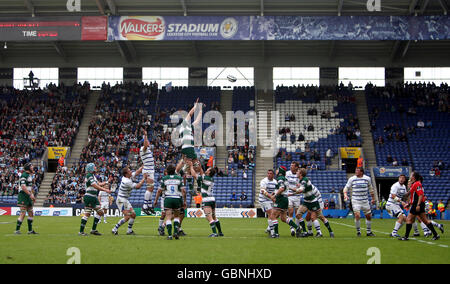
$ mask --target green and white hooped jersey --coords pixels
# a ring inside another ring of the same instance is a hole
[[[316,202],[319,200],[318,191],[319,190],[315,191],[315,187],[307,177],[304,177],[300,182],[300,188],[302,188],[303,189],[304,201],[309,203]]]
[[[202,202],[213,202],[215,201],[215,197],[213,196],[214,180],[212,177],[205,175],[198,177],[197,181],[200,185],[202,198]]]
[[[32,182],[33,178],[32,177],[29,173],[25,172],[23,172],[19,180],[19,192],[23,191],[22,190],[22,185],[25,185],[27,189],[27,190],[31,192],[32,188]]]
[[[162,190],[164,194],[164,198],[182,198],[182,188],[184,188],[183,180],[181,176],[177,175],[167,175],[162,178],[161,185]]]
[[[96,184],[98,184],[98,182],[96,178],[92,173],[88,173],[86,176],[85,181],[86,191],[86,195],[94,197],[97,197],[98,195],[98,190],[96,189],[91,185]]]
[[[185,118],[182,122],[180,130],[182,141],[182,149],[194,147],[194,139],[193,134],[192,125],[189,120],[188,122]]]
[[[276,178],[278,183],[277,185],[277,189],[284,188],[286,189],[280,194],[283,196],[288,197],[288,192],[287,187],[288,189],[289,184],[285,176],[280,176]]]

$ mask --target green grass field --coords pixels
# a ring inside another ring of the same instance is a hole
[[[119,229],[120,236],[111,235],[111,229],[120,218],[116,217],[108,217],[108,224],[100,223],[98,230],[105,235],[82,237],[77,235],[80,224],[80,217],[35,217],[34,228],[40,235],[27,235],[26,220],[22,226],[22,235],[14,235],[17,216],[0,216],[0,264],[11,263],[49,263],[62,264],[66,263],[72,255],[67,255],[67,250],[73,246],[81,251],[80,259],[82,264],[105,263],[120,263],[195,264],[245,264],[316,263],[365,264],[373,256],[367,254],[368,249],[374,247],[380,249],[380,263],[450,263],[450,222],[443,221],[447,231],[441,235],[441,239],[435,242],[421,236],[404,243],[388,236],[392,229],[395,220],[373,220],[372,228],[377,237],[367,238],[363,229],[361,237],[357,239],[353,219],[329,219],[336,236],[334,239],[329,238],[327,229],[322,225],[324,238],[308,238],[298,239],[290,236],[288,225],[280,223],[280,239],[270,239],[264,232],[267,225],[266,219],[220,219],[225,236],[221,238],[207,238],[211,231],[206,219],[184,219],[183,228],[188,235],[177,240],[169,241],[157,234],[158,218],[138,217],[133,228],[137,236],[125,236],[126,224]],[[85,231],[90,231],[94,219],[90,218]],[[404,225],[399,234],[403,234],[405,229]],[[362,220],[362,229],[366,223]]]

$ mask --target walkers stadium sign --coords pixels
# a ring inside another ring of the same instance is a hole
[[[238,21],[232,17],[188,17],[188,19],[183,17],[171,16],[164,17],[160,16],[111,16],[109,19],[108,40],[200,40],[211,40],[232,39],[237,34],[238,28]],[[234,38],[239,39],[240,37]]]

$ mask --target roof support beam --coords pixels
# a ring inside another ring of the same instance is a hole
[[[343,4],[344,0],[338,0],[338,16],[341,16],[342,8],[343,8]]]
[[[429,0],[424,0],[424,1],[420,10],[420,14],[423,15],[426,10],[429,3]]]
[[[106,0],[107,4],[112,15],[117,15],[117,7],[114,1],[115,0]]]
[[[418,0],[411,0],[409,8],[409,14],[411,14],[411,15],[415,13],[415,9],[417,5]]]
[[[104,0],[96,0],[96,3],[99,10],[102,15],[105,15],[105,5]]]
[[[185,1],[186,0],[180,0],[182,7],[184,15],[185,16],[187,16],[187,7]]]
[[[260,16],[264,16],[264,0],[260,0]]]
[[[200,58],[200,55],[199,50],[197,44],[195,40],[192,40],[191,43],[192,50],[194,55],[196,61],[197,59],[197,62]]]
[[[60,42],[56,41],[52,42],[52,44],[53,46],[57,52],[64,60],[65,61],[67,61],[67,55],[65,51],[61,45]]]
[[[130,57],[127,51],[125,45],[124,47],[123,41],[115,41],[121,55],[124,60],[128,63],[130,62]]]
[[[394,43],[390,58],[390,61],[393,62],[395,60],[398,53],[399,49],[401,45],[401,41],[399,40],[398,40]]]
[[[125,41],[125,44],[129,54],[132,60],[132,61],[137,62],[138,60],[138,55],[136,50],[132,42],[133,41]]]
[[[446,15],[448,14],[448,7],[445,1],[446,0],[438,0],[443,10],[445,16]]]
[[[404,47],[401,55],[401,59],[403,59],[406,55],[411,43],[411,40],[410,40],[408,41],[407,41]]]
[[[336,50],[336,40],[332,40],[330,44],[329,53],[328,52],[329,60],[332,61],[333,61],[335,56]]]
[[[33,18],[34,16],[35,18],[35,7],[31,1],[32,0],[25,0],[24,2],[28,10],[31,12]]]

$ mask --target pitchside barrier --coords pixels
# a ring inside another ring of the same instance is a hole
[[[80,206],[66,207],[36,207],[32,209],[35,216],[64,216],[68,217],[73,216],[84,216],[84,208]],[[250,218],[265,217],[263,212],[259,209],[253,208],[216,208],[216,216],[222,218]],[[347,210],[329,209],[327,210],[323,210],[323,215],[327,218],[353,218],[353,212]],[[0,208],[0,216],[18,216],[20,213],[20,207],[12,207],[4,206]],[[192,218],[204,218],[205,216],[203,210],[199,208],[188,208],[185,212],[185,217]],[[374,219],[393,219],[387,212],[386,210],[373,210],[372,213]],[[133,208],[137,216],[160,217],[161,215],[161,208],[154,208],[155,214],[147,215],[139,208]],[[123,213],[117,208],[111,207],[107,213],[107,217],[122,217]],[[450,211],[445,211],[442,219],[438,213],[436,219],[437,220],[450,220]],[[361,217],[365,219],[363,212],[361,212]],[[302,216],[305,217],[306,213]]]

